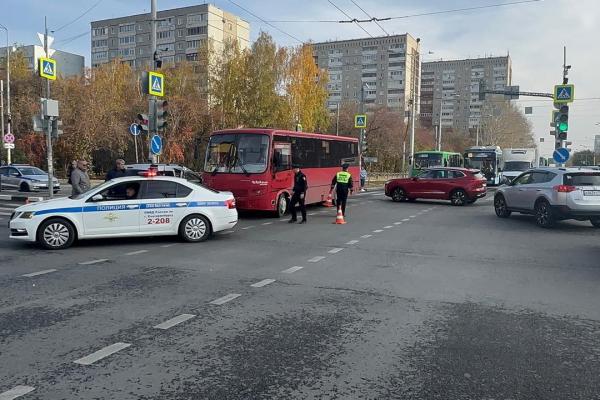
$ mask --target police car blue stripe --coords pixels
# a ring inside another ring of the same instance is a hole
[[[53,213],[66,213],[81,212],[83,208],[84,207],[65,207],[67,208],[62,208],[43,210],[35,211],[35,215],[41,215]]]
[[[194,201],[190,202],[180,202],[158,203],[126,204],[102,205],[79,207],[69,207],[52,209],[35,211],[35,215],[41,215],[55,213],[94,212],[119,211],[125,211],[143,209],[161,209],[203,207],[222,207],[226,206],[226,202],[220,201]]]

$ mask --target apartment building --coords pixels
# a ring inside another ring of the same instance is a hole
[[[330,41],[313,44],[315,58],[319,67],[327,70],[329,74],[328,90],[329,94],[327,105],[330,110],[335,110],[342,102],[352,102],[359,103],[361,99],[361,87],[364,87],[364,102],[367,109],[386,106],[391,109],[404,111],[409,108],[409,100],[414,94],[418,99],[419,83],[419,56],[420,52],[419,41],[408,34],[338,41]]]
[[[249,23],[237,16],[222,10],[210,4],[200,5],[157,11],[157,49],[163,63],[174,63],[186,60],[193,61],[198,59],[198,50],[208,39],[213,48],[218,51],[226,40],[237,40],[242,48],[249,48]],[[153,58],[151,47],[151,30],[150,13],[122,17],[91,22],[91,63],[94,67],[118,58],[132,66],[140,68],[151,66]]]
[[[84,74],[85,61],[84,56],[59,50],[55,50],[51,58],[55,59],[57,63],[57,75],[60,77],[80,76]],[[13,52],[21,52],[24,56],[30,70],[37,71],[39,64],[38,59],[45,56],[45,52],[43,47],[38,45],[23,45],[16,48]],[[6,47],[0,47],[0,60],[3,60],[6,56]]]
[[[486,89],[502,90],[511,85],[512,77],[512,68],[511,59],[508,55],[503,57],[491,57],[471,59],[428,62],[422,63],[422,68],[420,96],[420,119],[423,127],[440,126],[440,116],[442,129],[451,128],[455,131],[466,132],[476,129],[483,117],[492,111],[495,102],[509,101],[501,95],[487,95],[484,101],[479,101],[479,86],[482,79],[486,82]]]

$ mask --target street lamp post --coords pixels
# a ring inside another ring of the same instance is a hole
[[[7,27],[1,24],[0,25],[0,29],[4,29],[6,32],[6,47],[7,59],[6,63],[7,93],[7,122],[6,133],[9,134],[11,133],[11,108],[10,85],[10,56],[9,35],[9,31]],[[10,164],[11,162],[11,153],[10,149],[7,149],[7,163]],[[2,143],[4,143],[4,126],[2,126],[2,139]]]

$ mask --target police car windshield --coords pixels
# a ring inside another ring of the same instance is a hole
[[[114,181],[110,180],[108,181],[89,189],[89,190],[78,195],[74,195],[68,197],[74,200],[79,200],[86,197],[91,193],[89,192],[100,190],[110,185],[114,184]]]
[[[260,173],[266,171],[268,158],[269,138],[267,135],[253,134],[225,134],[211,136],[207,150],[204,171],[212,173]]]
[[[46,175],[46,173],[42,170],[38,168],[34,167],[20,167],[19,170],[20,171],[22,175]]]

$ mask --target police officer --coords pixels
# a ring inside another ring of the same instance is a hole
[[[347,171],[350,165],[346,163],[342,165],[342,171],[339,171],[333,178],[331,186],[331,191],[335,186],[336,188],[337,199],[336,203],[339,207],[341,206],[342,213],[345,217],[346,200],[347,202],[348,192],[353,193],[353,183],[351,174]]]
[[[301,211],[302,219],[300,223],[306,223],[306,212],[305,201],[306,193],[308,186],[306,176],[301,171],[299,165],[294,165],[294,170],[295,174],[294,179],[293,193],[290,201],[291,219],[287,222],[292,223],[297,221],[296,203],[298,203]]]

